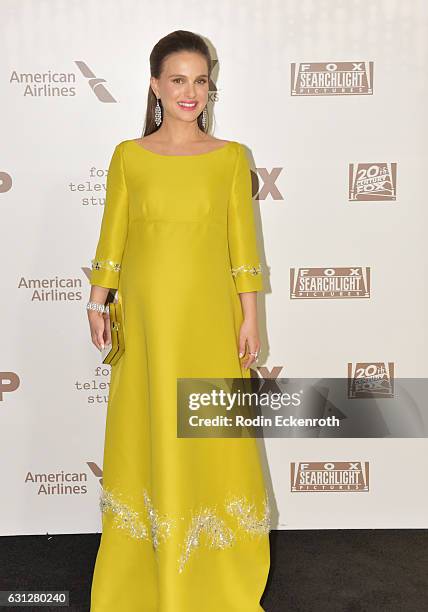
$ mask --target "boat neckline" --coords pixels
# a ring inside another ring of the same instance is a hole
[[[218,152],[226,148],[231,145],[235,141],[229,141],[224,145],[215,149],[202,153],[191,154],[183,155],[174,155],[162,154],[151,151],[142,146],[133,139],[131,139],[128,141],[134,143],[135,146],[144,151],[152,155],[160,157],[180,158],[183,157],[197,157],[207,155]]]

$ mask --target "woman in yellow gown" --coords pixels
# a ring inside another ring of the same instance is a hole
[[[207,73],[209,51],[202,39],[193,33],[178,31],[161,40],[151,54],[152,84],[161,94],[163,113],[159,122],[147,120],[144,140],[123,140],[115,147],[108,170],[106,197],[99,239],[91,270],[91,300],[106,294],[108,288],[115,288],[123,309],[125,352],[112,367],[107,411],[100,506],[102,511],[102,534],[92,584],[90,612],[258,612],[269,571],[270,508],[256,438],[177,438],[177,378],[250,377],[246,364],[254,362],[254,355],[244,363],[238,354],[245,344],[246,352],[256,354],[259,346],[255,316],[256,295],[263,287],[253,218],[250,168],[244,147],[237,141],[222,141],[207,136],[202,114],[208,95],[208,78],[202,82],[198,75]],[[154,145],[164,147],[171,132],[186,139],[188,154],[155,153]],[[100,313],[88,310],[94,342],[100,346]],[[180,109],[178,102],[196,100],[196,109]],[[151,88],[148,115],[152,116],[157,96]],[[182,84],[169,76],[179,74]]]

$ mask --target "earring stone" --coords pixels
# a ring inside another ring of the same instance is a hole
[[[202,125],[204,130],[206,129],[207,119],[207,115],[208,115],[206,106],[204,108],[202,114]]]
[[[157,102],[154,113],[154,117],[155,123],[158,128],[161,123],[162,119],[162,114],[161,109],[159,103],[159,99],[157,99]]]

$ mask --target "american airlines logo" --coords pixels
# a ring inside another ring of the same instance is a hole
[[[86,462],[92,473],[98,480],[100,485],[104,484],[103,483],[103,470],[99,467],[97,463],[90,461]]]
[[[22,86],[21,87],[23,97],[36,98],[49,97],[75,97],[77,94],[76,86],[79,78],[79,74],[73,71],[59,71],[48,69],[44,72],[30,72],[32,71],[21,72],[13,70],[9,79],[9,83]],[[115,103],[117,101],[108,89],[106,79],[95,74],[85,61],[79,60],[75,60],[75,64],[91,90],[100,102],[107,103]]]

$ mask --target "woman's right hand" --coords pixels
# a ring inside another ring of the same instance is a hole
[[[111,343],[110,330],[110,321],[107,313],[101,313],[95,310],[90,309],[87,310],[89,322],[92,341],[95,346],[100,350],[103,350],[105,345]],[[107,288],[95,285],[92,285],[89,300],[99,304],[105,304],[109,290]]]
[[[103,350],[105,345],[111,342],[110,334],[110,330],[109,319],[108,315],[92,310],[88,310],[88,316],[89,322],[92,341],[95,346],[100,350]]]

